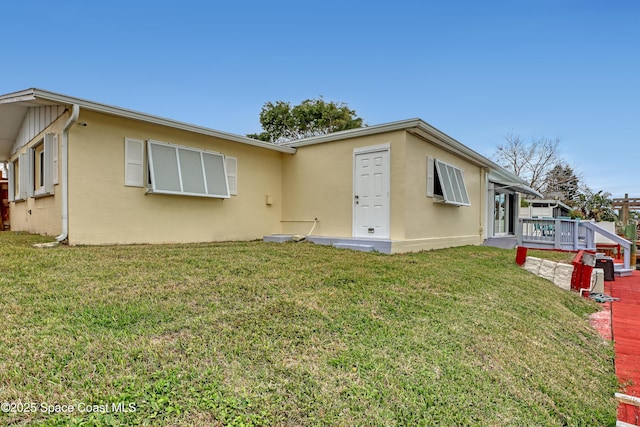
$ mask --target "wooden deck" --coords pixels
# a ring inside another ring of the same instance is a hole
[[[518,240],[519,245],[531,248],[545,249],[568,250],[576,251],[581,250],[595,250],[595,232],[583,225],[586,223],[577,220],[550,218],[521,218],[517,232]]]
[[[622,388],[621,393],[636,399],[640,399],[640,271],[635,271],[628,277],[616,277],[615,281],[605,283],[605,292],[621,300],[610,303],[615,355],[615,368],[617,377]],[[630,403],[624,403],[626,399],[618,397],[619,402],[618,411],[618,421],[640,427],[640,407]]]
[[[630,259],[631,249],[631,242],[614,234],[592,222],[562,218],[519,218],[516,233],[518,246],[536,249],[547,249],[571,251],[589,250],[596,251],[595,235],[599,234],[619,244],[624,249],[624,266],[622,270],[625,274],[631,271]]]

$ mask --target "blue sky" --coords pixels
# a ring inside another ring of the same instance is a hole
[[[640,197],[640,39],[640,0],[623,0],[400,1],[386,2],[331,0],[320,2],[282,1],[113,1],[106,2],[33,0],[29,2],[1,2],[0,94],[34,87],[197,124],[241,135],[260,131],[258,116],[264,102],[280,100],[295,103],[322,95],[327,100],[345,102],[371,125],[418,117],[489,158],[508,133],[519,134],[523,139],[562,137],[561,154],[592,189],[608,191],[615,197]]]

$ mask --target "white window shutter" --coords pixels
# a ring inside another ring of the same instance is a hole
[[[53,194],[53,157],[54,134],[50,133],[45,135],[44,142],[44,165],[43,169],[44,175],[44,188],[45,194]]]
[[[27,151],[29,152],[20,154],[19,159],[19,193],[18,198],[22,199],[26,199],[30,192],[28,188],[31,188],[31,193],[33,193],[33,185],[29,185],[33,177],[32,168],[33,170],[33,161],[29,161],[33,156],[28,153],[32,153],[32,149]]]
[[[147,147],[150,183],[149,193],[168,194],[218,198],[230,198],[226,167],[225,156],[220,153],[207,151],[197,148],[182,146],[149,140]]]
[[[464,172],[460,169],[456,169],[455,172],[456,177],[458,182],[458,186],[460,193],[460,199],[461,203],[465,205],[469,205],[470,204],[470,200],[467,192],[466,187],[464,180]]]
[[[226,156],[226,168],[229,191],[230,195],[238,195],[237,170],[237,157],[232,157]]]
[[[125,186],[144,187],[144,165],[143,161],[144,157],[144,142],[140,140],[125,138]]]
[[[11,162],[7,164],[8,170],[8,200],[10,201],[14,201],[15,199],[15,181],[16,177],[14,175],[14,166],[13,162]]]
[[[430,157],[427,157],[427,173],[426,182],[427,188],[426,193],[427,197],[434,197],[434,158]]]
[[[59,173],[58,150],[58,135],[53,133],[52,150],[52,184],[59,184]]]
[[[460,206],[470,206],[470,202],[464,181],[464,175],[461,169],[441,161],[435,160],[435,167],[443,197],[444,203]]]
[[[35,181],[35,153],[33,149],[29,149],[27,152],[27,159],[25,171],[26,177],[25,181],[27,186],[26,191],[26,197],[34,197],[35,187],[34,189],[35,184],[34,179]]]

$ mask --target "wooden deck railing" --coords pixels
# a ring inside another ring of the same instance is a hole
[[[592,222],[559,218],[520,218],[516,232],[519,246],[524,246],[529,248],[567,250],[571,251],[586,250],[596,250],[595,233],[600,234],[621,245],[624,250],[624,268],[630,268],[631,242],[614,234]]]

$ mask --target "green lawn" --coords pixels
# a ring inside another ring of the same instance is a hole
[[[3,318],[0,339],[0,402],[14,402],[9,408],[20,412],[0,412],[0,425],[119,425],[350,426],[363,425],[598,426],[615,425],[615,380],[612,344],[603,341],[588,324],[587,317],[597,306],[519,268],[514,261],[516,252],[484,247],[467,247],[395,256],[335,249],[306,243],[268,244],[260,242],[186,245],[34,248],[30,244],[47,240],[43,237],[0,232],[0,309]]]

